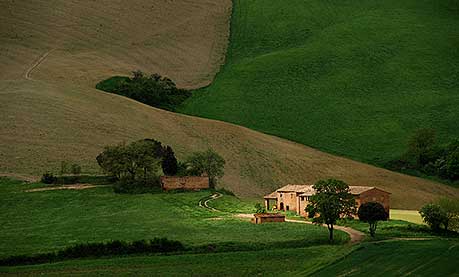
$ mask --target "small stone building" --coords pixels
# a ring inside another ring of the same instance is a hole
[[[305,209],[309,202],[310,196],[314,195],[315,191],[312,185],[297,185],[289,184],[264,197],[265,201],[265,206],[267,210],[271,210],[274,206],[277,210],[288,211],[294,211],[303,216],[307,216]],[[374,187],[360,186],[350,186],[350,192],[354,195],[357,205],[357,210],[361,204],[369,202],[377,202],[382,204],[388,214],[390,209],[390,193]]]
[[[162,189],[167,191],[170,190],[176,190],[180,189],[185,190],[192,190],[209,189],[209,177],[205,176],[186,176],[182,177],[172,176],[161,176],[160,180]]]
[[[254,214],[254,218],[251,219],[251,222],[255,224],[260,224],[270,222],[285,222],[285,215],[281,214],[276,214],[265,213],[261,214]]]

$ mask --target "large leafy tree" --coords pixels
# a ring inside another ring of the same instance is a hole
[[[190,172],[191,172],[195,175],[201,175],[205,174],[209,177],[210,185],[213,187],[215,187],[218,178],[220,178],[224,175],[224,171],[225,161],[222,157],[213,150],[209,149],[203,152],[195,152],[187,159],[187,163],[190,168]]]
[[[334,226],[337,220],[342,216],[351,216],[355,214],[355,210],[356,205],[354,197],[350,192],[349,186],[344,181],[333,179],[332,179],[318,181],[313,187],[315,190],[315,194],[311,197],[306,209],[310,218],[313,218],[313,222],[317,224],[326,224],[329,231],[329,238],[330,242],[333,242],[334,236]]]
[[[104,171],[114,176],[118,179],[123,179],[136,180],[141,176],[143,181],[146,183],[149,176],[156,175],[156,173],[159,168],[159,162],[162,155],[157,141],[151,140],[138,140],[127,145],[123,143],[115,146],[107,146],[102,153],[98,155],[96,159],[98,163]]]
[[[358,213],[359,219],[360,220],[369,223],[369,228],[370,234],[373,238],[375,235],[378,221],[383,221],[388,219],[388,215],[384,208],[380,203],[374,202],[368,202],[363,204],[359,207]]]

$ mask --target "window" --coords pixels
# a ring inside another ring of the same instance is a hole
[[[284,194],[280,193],[280,197],[283,197],[283,195]]]
[[[291,196],[292,200],[294,197],[294,195],[292,193]]]
[[[286,208],[287,212],[289,210],[289,206],[287,204]]]

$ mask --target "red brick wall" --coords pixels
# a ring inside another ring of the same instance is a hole
[[[375,188],[371,190],[363,192],[360,196],[361,197],[356,197],[356,201],[358,205],[359,208],[361,204],[363,204],[369,202],[377,202],[383,205],[383,206],[388,214],[389,213],[390,207],[390,194],[388,193]]]
[[[209,188],[209,177],[193,176],[178,177],[172,176],[162,176],[161,179],[162,188],[165,190],[183,189],[188,190],[194,190],[205,189]]]

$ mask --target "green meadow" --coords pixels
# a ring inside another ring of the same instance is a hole
[[[343,274],[362,275],[369,273],[375,267],[386,267],[384,273],[410,272],[427,276],[431,271],[421,270],[428,261],[444,275],[452,275],[456,269],[451,265],[457,256],[457,239],[442,239],[431,235],[427,227],[398,220],[380,223],[377,233],[376,242],[368,237],[362,244],[352,246],[344,243],[350,239],[347,234],[336,230],[336,244],[330,245],[327,240],[329,234],[326,228],[307,224],[291,223],[254,225],[246,219],[234,217],[240,213],[252,213],[255,200],[241,200],[233,196],[225,194],[220,198],[210,201],[208,205],[220,211],[213,211],[199,206],[200,200],[208,199],[213,191],[162,193],[135,195],[115,194],[110,186],[83,190],[60,190],[27,192],[27,190],[46,186],[39,183],[31,184],[0,177],[0,204],[2,223],[0,227],[0,258],[20,254],[30,255],[59,250],[75,244],[116,240],[131,241],[164,237],[182,242],[186,247],[205,251],[177,253],[170,255],[139,255],[76,259],[44,264],[20,266],[0,267],[0,274],[33,276],[39,274],[47,276],[67,275],[86,276],[168,275],[233,276],[273,275],[290,276],[322,275],[326,276]],[[365,232],[369,225],[357,221],[339,222]],[[401,237],[415,238],[421,240],[399,241],[392,240]]]
[[[287,4],[283,1],[265,0],[242,1],[234,0],[230,42],[225,65],[210,86],[197,91],[180,110],[184,113],[236,123],[256,130],[286,138],[328,152],[379,165],[399,156],[405,151],[408,138],[419,128],[435,128],[441,141],[446,141],[453,137],[459,137],[457,118],[459,111],[459,16],[459,2],[455,0],[408,0],[404,1],[388,0],[383,1],[293,0]]]
[[[0,213],[2,220],[0,227],[0,257],[23,254],[29,255],[57,250],[80,243],[109,241],[114,240],[132,241],[162,237],[182,242],[185,246],[194,247],[213,245],[217,252],[221,249],[252,250],[300,247],[327,244],[327,228],[303,224],[273,224],[255,225],[246,220],[237,219],[230,212],[214,212],[198,206],[199,200],[210,195],[209,191],[183,193],[164,193],[135,195],[115,194],[110,186],[85,190],[62,190],[35,192],[23,192],[28,189],[43,186],[43,184],[26,184],[0,177]],[[234,206],[241,205],[241,209],[249,212],[247,206],[232,196],[227,196]],[[342,232],[337,232],[337,243],[343,243],[349,239],[348,235]]]
[[[349,255],[330,266],[314,274],[314,276],[459,276],[459,270],[457,266],[457,258],[459,255],[459,241],[455,240],[428,240],[426,241],[393,241],[381,243],[372,243],[364,244],[359,247]]]

